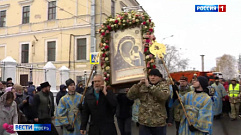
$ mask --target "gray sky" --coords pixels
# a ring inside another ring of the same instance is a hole
[[[194,67],[198,70],[201,70],[201,54],[205,54],[205,71],[209,70],[216,65],[216,57],[222,56],[224,54],[229,54],[235,56],[237,59],[239,54],[241,54],[241,0],[137,0],[140,4],[152,18],[155,24],[155,35],[157,38],[157,42],[177,46],[177,48],[181,48],[181,52],[184,58],[189,58],[189,70]],[[195,12],[195,5],[226,5],[226,13],[222,12]],[[169,35],[174,35],[174,37],[166,38],[164,41],[163,38],[171,36]]]

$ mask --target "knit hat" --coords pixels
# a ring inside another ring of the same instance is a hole
[[[153,75],[158,76],[162,78],[162,75],[158,69],[151,69],[151,72],[150,70],[149,75]]]
[[[50,82],[45,82],[40,84],[41,88],[44,88],[50,86],[50,87],[52,86],[48,83]]]
[[[69,79],[65,81],[67,82],[65,82],[67,87],[73,83],[75,84],[75,83],[71,78]]]
[[[208,85],[208,79],[207,78],[203,76],[200,76],[196,79],[198,80],[200,84],[203,89],[203,90],[207,89]]]

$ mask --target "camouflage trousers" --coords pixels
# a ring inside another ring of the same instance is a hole
[[[229,116],[233,119],[239,118],[238,117],[239,113],[239,109],[240,103],[230,103],[231,109],[231,116]]]

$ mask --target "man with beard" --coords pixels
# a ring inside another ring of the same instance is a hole
[[[54,101],[53,94],[54,93],[50,92],[50,87],[51,87],[49,83],[47,82],[43,82],[45,83],[41,83],[40,85],[42,89],[41,91],[34,96],[33,105],[34,103],[34,122],[36,122],[36,124],[51,124],[51,131],[45,131],[37,132],[37,134],[42,135],[58,135],[58,133],[55,127],[52,122],[52,121],[54,118]]]
[[[178,135],[179,125],[180,127],[180,121],[183,114],[183,111],[181,107],[180,109],[180,104],[178,103],[179,104],[175,104],[174,109],[174,118],[176,126],[176,135]],[[188,84],[188,78],[184,76],[182,76],[179,81],[180,83],[179,90],[179,94],[181,94],[183,96],[187,93],[191,91],[190,85],[189,87]]]
[[[97,74],[93,77],[94,87],[90,87],[87,92],[85,97],[84,104],[81,117],[81,134],[86,134],[86,129],[89,118],[89,116],[91,116],[89,132],[88,135],[117,135],[116,127],[115,126],[114,121],[114,117],[116,109],[117,103],[117,99],[116,97],[111,90],[107,90],[106,84],[105,86],[104,84],[104,80],[102,76]]]
[[[81,99],[82,95],[76,92],[75,91],[75,83],[72,79],[68,79],[67,81],[66,79],[66,85],[68,89],[68,93],[60,99],[58,106],[56,110],[56,113],[55,126],[63,126],[63,135],[79,135],[80,133],[80,126],[81,122],[80,113],[78,110],[78,105]],[[73,120],[76,119],[75,121]]]
[[[208,86],[208,80],[205,76],[200,76],[196,78],[198,79],[193,80],[193,86],[195,90],[187,93],[183,96],[181,96],[181,99],[186,110],[187,115],[190,121],[191,125],[189,125],[187,119],[185,115],[182,115],[182,117],[180,123],[179,131],[179,135],[207,135],[210,131],[212,124],[212,106],[213,104],[211,99],[209,95],[208,96],[209,91]]]
[[[134,84],[130,89],[127,94],[127,97],[132,100],[139,99],[141,103],[139,107],[138,121],[140,125],[139,130],[139,135],[166,135],[166,121],[167,115],[166,108],[165,104],[168,99],[170,95],[169,84],[165,81],[161,81],[162,77],[162,75],[158,69],[152,69],[149,73],[149,74],[148,78],[142,79],[138,84]]]
[[[227,93],[223,85],[220,83],[219,78],[219,77],[215,77],[215,84],[214,82],[211,86],[216,89],[215,90],[217,93],[217,98],[216,102],[218,103],[215,103],[215,108],[213,108],[214,112],[213,110],[214,114],[214,118],[219,119],[221,117],[223,104],[222,103],[224,99],[225,101],[225,95],[226,97]]]

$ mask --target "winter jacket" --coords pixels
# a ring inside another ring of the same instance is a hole
[[[67,94],[67,91],[63,91],[64,87],[67,87],[64,85],[60,85],[60,90],[57,94],[56,99],[57,106],[59,104],[59,100],[62,99],[60,98]]]
[[[107,95],[105,96],[100,90],[99,94],[99,98],[98,103],[94,93],[94,89],[91,87],[89,88],[87,92],[85,97],[84,104],[81,117],[81,130],[86,130],[87,125],[89,118],[89,116],[91,116],[89,132],[89,135],[115,135],[117,134],[116,129],[114,122],[114,117],[116,109],[117,104],[117,100],[115,95],[113,94],[111,90],[107,90]]]
[[[53,93],[51,92],[48,93],[50,94],[45,93],[42,91],[41,91],[35,95],[34,98],[34,106],[33,104],[34,110],[34,118],[45,119],[51,119],[52,116],[54,116],[54,102]]]
[[[139,109],[138,122],[142,125],[150,127],[156,127],[165,126],[166,124],[167,114],[165,104],[169,97],[170,93],[169,87],[167,83],[167,82],[162,81],[155,85],[151,85],[148,87],[144,84],[136,84],[131,87],[127,94],[127,97],[130,99],[134,100],[136,99],[140,99],[141,105],[140,103]]]
[[[6,101],[6,93],[8,92],[6,92],[1,96],[0,101],[0,111],[1,109],[0,114],[0,135],[2,135],[4,131],[3,126],[1,126],[5,123],[10,124],[18,124],[18,120],[17,105],[15,101],[13,101],[12,105],[8,108],[4,106],[4,105]]]
[[[30,86],[26,89],[28,90],[29,99],[29,103],[32,104],[33,104],[34,100],[33,102],[34,98],[33,100],[34,96],[33,91],[35,91],[35,87],[34,86]]]

